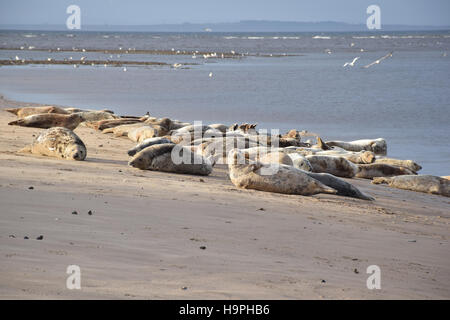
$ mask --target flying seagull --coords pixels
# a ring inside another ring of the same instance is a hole
[[[360,57],[355,57],[352,62],[347,62],[342,66],[344,67],[349,66],[353,67],[355,63]]]
[[[378,64],[385,59],[390,58],[388,57],[392,57],[393,53],[394,52],[391,52],[389,53],[375,61],[369,64],[364,66],[363,68],[368,68],[376,64]]]

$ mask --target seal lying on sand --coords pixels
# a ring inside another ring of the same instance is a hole
[[[450,197],[450,181],[446,179],[437,176],[427,175],[402,175],[404,176],[386,177],[382,177],[374,178],[372,182],[374,184],[381,184],[385,183],[392,187],[402,189],[415,191],[419,192],[428,193]]]
[[[150,138],[146,139],[137,145],[133,148],[127,151],[129,156],[133,156],[138,152],[150,146],[158,144],[165,144],[172,143],[168,138],[162,137],[157,137],[153,138]]]
[[[159,144],[150,146],[139,152],[129,161],[129,165],[144,170],[150,170],[168,172],[202,175],[209,175],[212,171],[212,166],[209,160],[193,152],[187,147],[177,146],[177,150],[175,144]]]
[[[337,190],[337,195],[347,196],[350,197],[373,201],[374,198],[361,192],[361,191],[351,184],[330,174],[326,173],[318,173],[306,172],[309,176],[334,189]]]
[[[343,177],[351,178],[355,176],[358,172],[358,166],[353,163],[342,157],[337,156],[315,155],[309,155],[305,157],[309,162],[313,168],[313,172],[320,173],[329,173],[336,176]]]
[[[288,155],[291,159],[294,167],[305,171],[309,171],[312,172],[313,170],[313,168],[309,161],[303,156],[301,154],[297,153],[288,153]]]
[[[259,162],[238,164],[243,161],[242,154],[238,151],[232,150],[229,155],[228,165],[229,169],[229,175],[232,182],[235,186],[240,188],[249,189],[286,194],[311,195],[320,193],[337,194],[336,190],[325,185],[309,176],[303,171],[290,166],[282,165],[275,165],[275,170],[272,171],[270,164],[264,164]]]
[[[376,158],[374,163],[382,163],[391,165],[395,166],[404,167],[414,172],[416,172],[422,169],[422,167],[413,161],[411,160],[402,160],[390,158]]]
[[[14,108],[4,109],[8,112],[12,113],[16,115],[20,118],[23,118],[27,116],[38,114],[56,113],[59,114],[70,114],[70,112],[62,108],[51,106],[43,106],[41,107],[32,107]]]
[[[404,175],[411,175],[415,173],[407,168],[394,166],[382,163],[373,163],[371,164],[364,164],[358,165],[360,171],[356,175],[356,177],[361,178],[371,179],[375,177],[384,177]]]
[[[73,130],[84,120],[81,115],[76,113],[67,115],[63,114],[49,113],[47,114],[39,114],[31,115],[21,119],[8,123],[8,125],[16,125],[26,127],[45,128],[45,129],[53,127],[63,127],[68,129]]]
[[[348,142],[340,141],[326,141],[326,145],[330,147],[336,146],[345,149],[345,150],[358,152],[359,151],[371,151],[377,154],[386,155],[387,151],[387,145],[385,140],[381,138],[375,139],[365,139],[352,141]]]
[[[106,120],[111,120],[119,118],[119,117],[115,115],[110,112],[102,111],[83,111],[79,112],[76,113],[80,114],[83,117],[84,121],[95,122],[95,121]]]
[[[54,127],[44,131],[34,140],[32,144],[24,148],[19,152],[28,152],[36,154],[72,160],[84,160],[87,154],[86,147],[80,138],[72,131],[66,128],[60,127]]]

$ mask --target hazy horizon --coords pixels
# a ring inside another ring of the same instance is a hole
[[[235,23],[248,20],[257,21],[302,22],[312,23],[317,22],[340,22],[350,24],[364,24],[368,16],[366,10],[369,5],[375,4],[380,6],[382,24],[391,25],[426,26],[442,27],[450,25],[450,1],[442,0],[399,0],[394,2],[386,0],[349,0],[336,2],[331,0],[301,1],[290,0],[266,1],[249,0],[244,3],[237,0],[230,0],[226,2],[212,2],[205,0],[200,0],[187,2],[180,0],[153,1],[135,0],[125,2],[117,0],[94,1],[82,0],[46,0],[34,1],[18,0],[12,1],[0,0],[0,25],[64,25],[67,18],[66,8],[70,5],[75,4],[81,8],[82,24],[87,25],[109,25],[124,26],[178,24],[188,23],[193,24],[204,24]]]

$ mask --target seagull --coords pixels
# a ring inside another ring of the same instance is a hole
[[[124,66],[123,71],[126,72],[127,70],[126,66],[125,68]]]
[[[20,58],[16,55],[15,59],[16,61],[20,60]]]
[[[342,66],[344,67],[349,66],[353,67],[355,63],[360,57],[355,57],[352,62],[347,62]]]
[[[385,59],[390,58],[388,57],[392,57],[393,53],[394,52],[391,52],[389,53],[375,61],[369,64],[364,66],[363,68],[368,68],[376,64],[378,64]]]
[[[183,65],[180,63],[176,63],[171,66],[176,69],[177,68],[181,67]]]
[[[210,79],[211,77],[212,79],[213,74],[211,71],[209,74]]]

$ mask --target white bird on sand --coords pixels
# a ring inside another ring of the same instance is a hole
[[[391,52],[389,53],[377,60],[376,60],[373,62],[369,64],[364,66],[363,68],[368,68],[376,64],[378,64],[382,61],[390,57],[392,57],[393,53],[394,52]]]
[[[123,71],[126,72],[127,70],[126,66],[125,68],[124,66]]]
[[[347,62],[342,66],[344,67],[349,66],[353,67],[355,63],[360,57],[356,57],[351,61],[353,62]]]
[[[16,55],[15,59],[16,61],[20,60],[20,58]]]
[[[171,66],[176,69],[177,68],[181,67],[183,65],[180,63],[176,63]]]
[[[211,71],[209,74],[210,79],[211,77],[212,79],[213,74]]]

